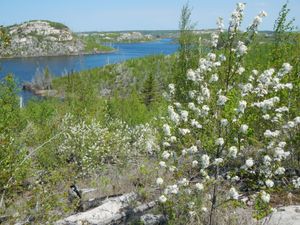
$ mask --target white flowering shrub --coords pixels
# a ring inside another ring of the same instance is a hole
[[[104,127],[100,122],[93,121],[89,123],[84,122],[73,122],[73,115],[67,114],[64,118],[62,124],[63,135],[64,137],[58,148],[58,152],[64,160],[70,163],[74,163],[81,172],[81,175],[88,175],[98,171],[104,164],[115,163],[126,163],[131,158],[150,153],[156,152],[159,147],[156,138],[156,132],[149,124],[130,127],[123,122],[117,120],[110,123],[108,127]]]
[[[188,92],[189,102],[175,102],[171,100],[177,90],[173,83],[169,85],[169,97],[171,101],[168,108],[169,122],[163,125],[164,137],[163,146],[164,150],[161,156],[159,177],[156,182],[161,191],[160,201],[164,211],[177,218],[183,215],[190,215],[189,220],[199,219],[208,212],[210,216],[208,223],[213,224],[213,216],[217,208],[225,202],[242,202],[255,205],[256,209],[268,213],[272,190],[276,187],[283,186],[281,180],[285,173],[284,162],[290,155],[290,149],[286,148],[290,138],[295,133],[299,132],[299,117],[289,118],[289,101],[284,96],[293,89],[293,84],[285,81],[285,77],[291,72],[292,66],[288,63],[284,63],[279,71],[272,68],[262,71],[258,71],[253,68],[248,68],[243,59],[251,47],[251,42],[255,36],[258,27],[266,13],[261,11],[245,32],[240,32],[240,27],[244,14],[245,4],[239,3],[231,16],[229,24],[228,33],[224,33],[222,18],[218,20],[218,32],[212,33],[211,50],[205,57],[199,59],[199,68],[188,70],[186,78],[190,88]],[[299,187],[299,179],[293,181],[294,187]],[[224,44],[219,46],[220,38]]]

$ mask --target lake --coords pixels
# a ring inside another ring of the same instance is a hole
[[[48,67],[51,72],[54,76],[62,76],[62,75],[72,71],[80,71],[115,63],[121,62],[129,59],[143,57],[148,55],[163,54],[172,54],[178,49],[178,45],[174,43],[172,39],[161,39],[156,41],[139,43],[116,43],[111,45],[118,50],[115,52],[104,54],[85,55],[75,56],[35,57],[25,58],[0,59],[0,79],[9,73],[13,73],[18,83],[20,84],[26,81],[31,81],[36,72],[37,68],[41,69]],[[25,99],[31,98],[31,94],[23,91],[21,94]]]

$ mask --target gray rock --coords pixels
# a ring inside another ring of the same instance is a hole
[[[11,40],[10,45],[4,48],[0,49],[0,57],[22,57],[45,56],[70,55],[78,55],[84,51],[84,45],[81,40],[74,35],[69,28],[62,24],[49,21],[35,20],[37,21],[31,21],[20,24],[7,27]]]
[[[292,206],[287,206],[279,208],[278,210],[274,212],[264,220],[264,225],[300,225],[300,205],[290,205]]]
[[[144,225],[154,225],[165,224],[166,221],[163,215],[156,215],[150,214],[146,214],[142,216],[141,217],[140,219],[143,224]]]
[[[55,223],[57,225],[75,225],[79,224],[102,225],[115,224],[121,222],[126,218],[125,208],[129,207],[130,202],[134,201],[138,196],[134,193],[129,193],[118,197],[109,198],[103,201],[101,205],[93,209],[89,210],[85,212],[79,213],[66,218]]]

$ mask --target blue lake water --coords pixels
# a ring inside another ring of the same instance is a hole
[[[18,83],[20,84],[26,81],[31,81],[36,72],[37,68],[41,69],[48,67],[51,72],[54,76],[62,76],[62,75],[72,71],[80,71],[115,63],[124,61],[128,59],[137,58],[149,55],[162,54],[172,54],[178,49],[178,45],[174,43],[172,39],[161,39],[153,42],[137,43],[116,43],[111,46],[119,50],[112,53],[91,55],[71,56],[47,57],[18,58],[8,59],[0,59],[0,79],[9,73],[13,73]],[[24,91],[20,94],[27,99],[31,94]]]

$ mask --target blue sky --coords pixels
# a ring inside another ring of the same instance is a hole
[[[64,23],[74,31],[95,31],[130,30],[173,29],[177,29],[181,9],[186,0],[84,0],[1,0],[0,5],[0,25],[9,25],[33,19],[45,19]],[[237,0],[189,0],[190,5],[193,9],[192,19],[196,22],[199,29],[214,28],[216,19],[219,16],[223,17],[226,23],[230,14],[234,8]],[[262,30],[271,30],[275,20],[281,7],[287,0],[244,0],[247,4],[245,14],[244,27],[250,24],[254,16],[261,10],[265,10],[268,14],[260,28]],[[290,16],[296,19],[295,24],[300,28],[300,16],[299,12],[300,6],[300,0],[289,0],[289,6],[291,10]]]

